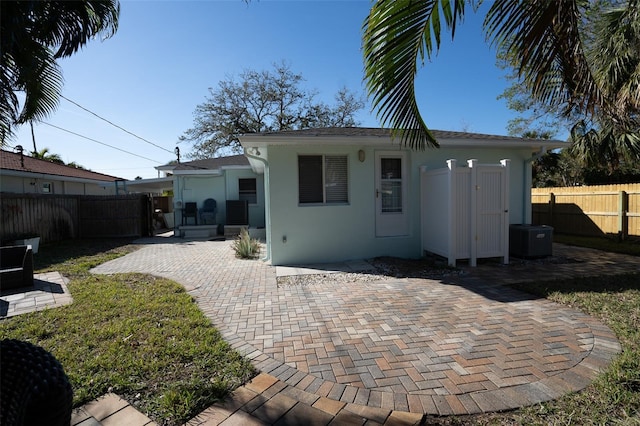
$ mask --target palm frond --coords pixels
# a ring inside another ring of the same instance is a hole
[[[488,11],[484,24],[489,39],[500,49],[505,48],[510,52],[510,57],[517,61],[517,68],[525,84],[535,99],[553,105],[567,105],[567,115],[576,110],[593,114],[598,109],[609,107],[593,75],[585,54],[579,30],[583,16],[581,12],[585,2],[581,0],[496,0]]]
[[[414,149],[423,149],[427,146],[439,146],[420,114],[415,94],[415,79],[418,68],[418,60],[422,63],[436,53],[440,46],[442,27],[441,17],[453,36],[457,21],[464,16],[465,0],[428,0],[422,1],[400,0],[380,0],[372,6],[370,13],[363,26],[363,44],[366,87],[378,116],[384,125],[390,125],[393,129],[393,135],[399,137],[402,143]]]
[[[118,0],[93,0],[75,1],[55,0],[57,1],[38,2],[38,9],[36,13],[39,20],[38,30],[36,38],[44,44],[56,48],[55,57],[57,58],[70,56],[76,52],[91,39],[99,35],[109,39],[117,31],[120,8]]]
[[[0,136],[3,144],[14,135],[14,125],[43,119],[56,110],[63,81],[61,71],[56,62],[57,58],[69,56],[76,52],[92,38],[99,35],[106,37],[113,35],[117,29],[120,8],[117,0],[51,1],[26,0],[2,2],[2,13],[0,13],[0,109]],[[26,97],[21,106],[15,92],[24,92]]]
[[[638,134],[638,123],[629,127],[622,126],[620,122],[608,121],[598,123],[594,125],[583,120],[575,124],[571,130],[572,145],[569,153],[590,167],[597,166],[601,167],[606,166],[611,173],[616,170],[623,164],[637,164],[640,160],[640,134]]]
[[[614,110],[608,114],[617,120],[624,121],[631,117],[637,117],[640,111],[640,51],[637,47],[640,43],[640,4],[636,1],[630,1],[623,6],[617,7],[604,11],[596,22],[593,40],[590,45],[590,58],[593,65],[595,78],[606,93],[607,97],[611,98]]]

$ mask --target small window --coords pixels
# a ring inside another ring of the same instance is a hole
[[[256,178],[245,178],[243,179],[239,179],[239,200],[244,201],[248,201],[249,204],[257,204],[257,183]]]
[[[317,155],[306,155],[298,157],[299,169],[299,204],[325,204],[348,203],[348,195],[347,156]]]
[[[52,193],[52,185],[50,182],[46,182],[42,184],[42,193]]]

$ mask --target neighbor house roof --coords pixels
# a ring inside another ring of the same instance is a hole
[[[110,182],[123,179],[117,177],[55,163],[48,161],[34,158],[26,155],[3,150],[0,150],[0,169],[3,170],[17,172],[17,173],[46,175],[99,181]]]
[[[330,143],[339,138],[347,139],[356,143],[361,143],[365,140],[374,143],[389,143],[393,141],[390,128],[344,127],[330,127],[299,130],[245,134],[240,138],[242,142],[252,146],[259,145],[301,143],[299,142]],[[431,130],[432,134],[442,146],[516,146],[522,144],[523,146],[557,148],[568,144],[558,140],[548,140],[466,132],[453,131]]]
[[[173,170],[216,170],[227,167],[249,166],[249,162],[244,154],[222,157],[198,160],[176,164]]]

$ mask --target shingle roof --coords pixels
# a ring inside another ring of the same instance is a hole
[[[34,173],[93,180],[111,182],[122,179],[117,177],[91,171],[67,166],[35,158],[25,155],[23,157],[24,167],[22,164],[21,155],[10,151],[0,150],[0,169],[18,171],[28,173]]]
[[[383,137],[390,138],[392,129],[386,128],[348,127],[329,127],[327,128],[320,128],[272,132],[254,133],[253,135],[265,136],[282,137],[319,136],[332,137],[330,136],[341,137],[347,136],[374,137]],[[436,139],[465,139],[511,141],[538,141],[539,139],[487,134],[453,131],[433,130],[432,128],[431,132]]]
[[[196,160],[179,164],[172,170],[211,170],[220,169],[221,167],[238,166],[249,166],[249,161],[243,154],[237,155],[199,160]]]

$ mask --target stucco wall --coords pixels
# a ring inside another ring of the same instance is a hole
[[[229,169],[223,171],[223,175],[175,175],[174,184],[174,202],[180,200],[184,203],[189,202],[196,202],[199,209],[201,208],[205,199],[212,198],[216,201],[218,209],[216,219],[218,224],[226,224],[226,200],[238,200],[238,178],[256,178],[258,204],[249,205],[250,226],[255,227],[265,227],[264,207],[265,203],[264,192],[264,177],[256,174],[248,169]],[[182,221],[181,211],[176,209],[175,214],[176,225],[180,225]],[[194,224],[191,219],[188,224]]]
[[[23,187],[25,183],[23,178],[15,176],[10,176],[2,175],[0,178],[0,192],[17,193],[35,193],[35,186],[30,186],[27,181],[28,188]]]
[[[97,184],[90,183],[65,181],[61,179],[45,178],[35,178],[16,176],[8,176],[4,174],[0,176],[0,191],[12,193],[38,193],[43,194],[43,183],[51,183],[51,194],[68,195],[115,195],[115,188],[105,188]]]
[[[212,197],[217,203],[218,212],[216,217],[217,223],[224,223],[225,213],[225,192],[226,188],[224,176],[198,175],[186,175],[180,176],[176,175],[174,181],[174,203],[181,201],[183,206],[188,202],[196,202],[198,209],[202,208],[204,200]],[[175,218],[175,226],[182,225],[182,210],[178,209],[174,210]],[[194,225],[193,220],[189,219],[189,225]]]
[[[481,163],[496,163],[505,158],[511,159],[510,178],[510,223],[521,223],[523,219],[525,200],[530,199],[523,189],[525,162],[530,156],[529,149],[477,149],[473,150],[431,149],[424,151],[407,151],[409,231],[407,236],[389,237],[376,237],[375,206],[375,151],[390,151],[399,148],[391,146],[381,148],[333,145],[329,146],[272,146],[268,148],[270,199],[271,245],[271,260],[274,265],[329,262],[389,255],[410,258],[421,257],[420,224],[420,182],[419,167],[424,164],[433,169],[445,167],[447,159],[457,159],[460,165],[466,165],[466,160],[476,158]],[[345,205],[298,205],[298,183],[297,156],[301,154],[335,154],[348,156],[349,203]],[[360,149],[365,150],[365,160],[360,162],[357,155]]]
[[[253,171],[246,169],[230,169],[225,171],[226,177],[227,199],[230,200],[235,200],[239,199],[239,179],[252,178],[256,178],[257,204],[249,204],[249,223],[251,227],[258,227],[263,228],[265,225],[265,209],[264,186],[264,175],[256,175]]]

